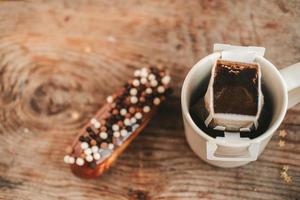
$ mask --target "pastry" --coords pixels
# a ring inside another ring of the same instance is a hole
[[[148,68],[143,68],[134,72],[134,78],[126,83],[119,91],[112,95],[107,97],[107,102],[89,122],[80,133],[71,146],[66,148],[67,155],[64,158],[64,162],[70,165],[72,172],[79,177],[88,178],[94,178],[100,175],[111,166],[111,165],[130,143],[136,137],[152,118],[158,107],[161,103],[171,91],[171,88],[169,87],[170,77],[164,70],[153,67]]]

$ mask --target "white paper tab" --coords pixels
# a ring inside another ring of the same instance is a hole
[[[249,46],[239,46],[224,44],[220,44],[216,43],[218,44],[214,44],[214,48],[213,51],[216,52],[221,52],[221,59],[227,60],[240,62],[253,63],[255,59],[256,56],[264,56],[265,50],[265,48],[263,47]]]

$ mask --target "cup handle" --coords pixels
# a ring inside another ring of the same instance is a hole
[[[208,160],[225,161],[241,161],[239,162],[246,161],[256,161],[259,153],[260,146],[259,148],[259,143],[251,143],[248,148],[248,152],[243,155],[236,155],[232,156],[224,155],[217,155],[215,154],[218,147],[218,145],[217,144],[213,142],[208,141],[206,142],[207,158]]]
[[[288,92],[288,108],[290,108],[300,102],[300,62],[297,63],[292,65],[281,70],[280,71],[281,74],[285,82]]]

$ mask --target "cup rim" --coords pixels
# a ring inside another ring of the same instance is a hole
[[[225,143],[210,136],[198,127],[192,118],[189,111],[189,105],[187,105],[186,94],[189,81],[193,75],[194,72],[205,62],[217,56],[220,57],[220,52],[216,52],[206,56],[200,60],[195,64],[193,66],[189,71],[185,78],[182,86],[181,95],[181,101],[182,113],[184,120],[187,120],[188,125],[200,136],[205,138],[207,140],[221,145],[227,147],[242,147],[247,146],[251,143],[258,143],[266,139],[275,132],[283,120],[287,110],[288,98],[288,93],[285,82],[280,74],[279,70],[268,60],[262,56],[257,56],[258,59],[260,59],[267,64],[270,69],[274,71],[284,91],[283,100],[283,104],[275,122],[263,133],[259,136],[255,138],[248,141],[241,141],[240,143],[232,144]]]

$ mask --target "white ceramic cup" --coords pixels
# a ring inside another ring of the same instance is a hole
[[[270,95],[270,99],[272,100],[273,114],[270,124],[267,130],[262,134],[260,136],[250,140],[228,141],[219,140],[208,135],[199,128],[192,119],[189,110],[192,96],[203,82],[210,76],[211,69],[216,59],[220,58],[221,54],[220,52],[216,52],[205,57],[193,66],[186,77],[184,81],[181,93],[181,103],[185,132],[187,140],[194,153],[206,162],[213,165],[221,167],[238,167],[246,164],[257,159],[257,158],[262,152],[271,138],[273,134],[280,125],[286,113],[287,109],[300,102],[300,63],[298,63],[278,71],[274,65],[262,56],[257,55],[255,58],[255,62],[259,63],[261,67],[262,79]]]

